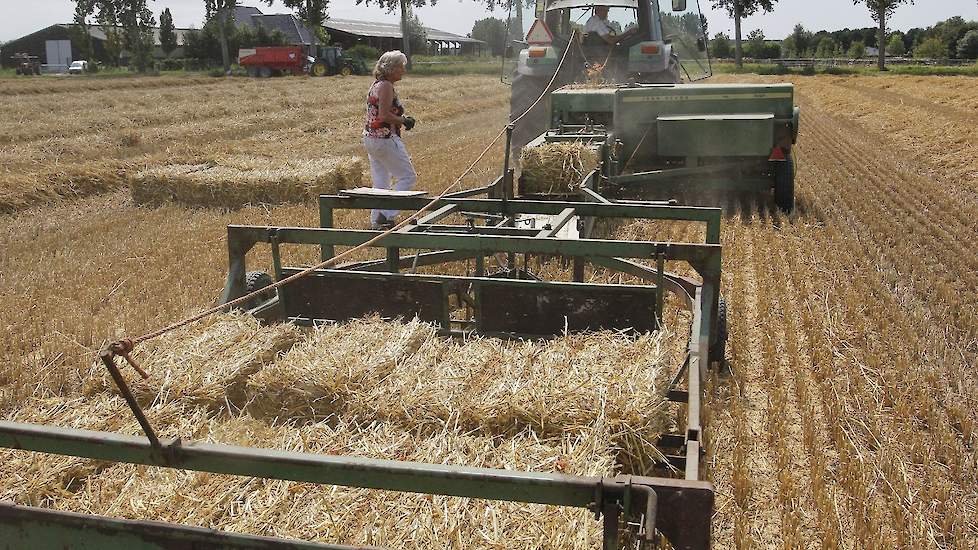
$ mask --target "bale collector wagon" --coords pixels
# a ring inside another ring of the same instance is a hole
[[[514,171],[507,166],[502,175],[486,186],[429,199],[422,192],[406,193],[360,189],[320,197],[320,227],[228,226],[229,271],[220,303],[228,304],[250,291],[245,257],[258,243],[270,246],[273,278],[278,281],[268,297],[248,310],[264,320],[311,324],[340,321],[376,313],[385,318],[420,318],[449,335],[483,334],[501,338],[545,338],[570,332],[607,329],[640,333],[661,328],[667,306],[690,311],[689,341],[682,363],[675,365],[665,394],[675,411],[675,431],[662,434],[656,444],[662,457],[644,457],[658,466],[656,476],[626,475],[595,477],[367,459],[160,439],[115,362],[133,349],[124,340],[107,347],[100,357],[144,431],[143,437],[0,421],[0,446],[118,462],[345,486],[589,509],[601,523],[602,549],[611,550],[634,544],[650,549],[664,539],[676,548],[709,549],[715,493],[701,471],[702,449],[701,400],[712,353],[723,350],[717,305],[720,280],[720,209],[677,206],[660,202],[615,202],[590,189],[578,201],[534,200],[514,197]],[[129,521],[6,505],[0,507],[0,538],[31,548],[175,548],[339,548],[343,547],[255,537],[154,522]],[[703,227],[704,241],[683,243],[597,238],[596,226],[616,220],[679,220]],[[336,209],[393,208],[423,212],[413,223],[391,233],[333,227]],[[309,270],[283,264],[282,247],[315,247],[326,261],[335,257],[337,248],[368,244],[382,257]],[[597,271],[629,277],[632,282],[586,282]],[[553,267],[545,276],[526,267],[541,257]],[[678,275],[666,271],[666,261],[686,265],[692,275]],[[460,262],[473,266],[468,273],[459,272]]]

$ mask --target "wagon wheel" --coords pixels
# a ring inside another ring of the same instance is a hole
[[[327,69],[325,64],[321,62],[316,62],[312,67],[311,74],[318,77],[325,76],[327,72]]]
[[[265,66],[258,68],[258,76],[261,78],[267,78],[271,77],[272,73],[271,69],[268,67],[263,67]]]
[[[349,76],[353,74],[353,70],[349,65],[345,65],[340,69],[340,74],[343,76]]]
[[[249,66],[247,69],[248,75],[251,77],[257,77],[259,76],[257,67]]]
[[[262,271],[253,271],[247,273],[245,279],[246,294],[256,291],[269,286],[273,283],[272,277],[267,273]],[[263,302],[271,298],[274,294],[274,290],[269,290],[248,301],[244,304],[245,309],[251,309],[258,306]]]

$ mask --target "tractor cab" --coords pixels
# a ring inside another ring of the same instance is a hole
[[[503,81],[512,82],[511,119],[516,121],[512,141],[514,152],[548,128],[549,97],[536,101],[541,95],[571,83],[632,84],[675,84],[700,80],[712,75],[702,16],[697,1],[672,0],[665,10],[660,7],[661,0],[539,0],[532,6],[514,3],[515,16],[510,17],[509,38],[521,49],[509,66],[504,65]],[[597,27],[611,32],[596,32]]]
[[[674,0],[668,10],[660,9],[660,0],[540,0],[534,5],[521,9],[517,3],[518,14],[510,19],[509,36],[521,50],[514,65],[509,66],[504,78],[522,74],[551,76],[566,49],[576,64],[573,71],[577,76],[589,74],[586,69],[600,69],[601,80],[606,82],[669,83],[701,80],[712,75],[702,16],[696,1]],[[603,37],[591,27],[604,27],[611,30],[610,36]]]

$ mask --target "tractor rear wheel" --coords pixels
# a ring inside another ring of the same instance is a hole
[[[794,169],[793,156],[790,152],[784,161],[772,161],[774,164],[774,196],[776,205],[785,213],[789,214],[793,211],[795,202],[794,193]]]
[[[272,278],[268,273],[261,271],[252,271],[246,273],[245,282],[245,289],[247,294],[263,289],[273,284]],[[273,289],[260,294],[244,303],[244,309],[251,309],[272,298],[274,294]]]
[[[523,147],[528,143],[548,129],[549,123],[549,98],[542,99],[534,105],[535,101],[546,91],[550,78],[529,76],[518,73],[512,81],[511,98],[510,121],[520,118],[515,124],[512,136],[512,151],[515,159],[519,160],[519,155]]]
[[[725,350],[728,337],[727,318],[727,306],[725,300],[721,297],[718,302],[716,334],[714,340],[711,344],[709,350],[709,363],[717,362],[722,364],[725,359]]]
[[[327,68],[325,64],[321,62],[317,62],[312,65],[310,72],[311,75],[319,77],[327,75]]]

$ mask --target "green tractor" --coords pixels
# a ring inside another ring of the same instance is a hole
[[[513,126],[511,146],[517,160],[525,147],[536,147],[555,142],[582,141],[596,148],[603,162],[594,190],[621,196],[652,198],[688,197],[686,202],[702,204],[701,199],[716,192],[741,191],[773,195],[774,203],[786,213],[794,208],[794,168],[792,148],[798,136],[799,110],[794,104],[794,87],[790,84],[693,84],[713,75],[697,0],[672,0],[668,11],[660,9],[660,0],[538,0],[532,15],[510,19],[527,23],[520,53],[512,72],[511,119]]]
[[[318,46],[308,72],[313,76],[330,76],[339,74],[344,76],[368,74],[368,68],[363,58],[346,55],[341,47],[335,46]]]

